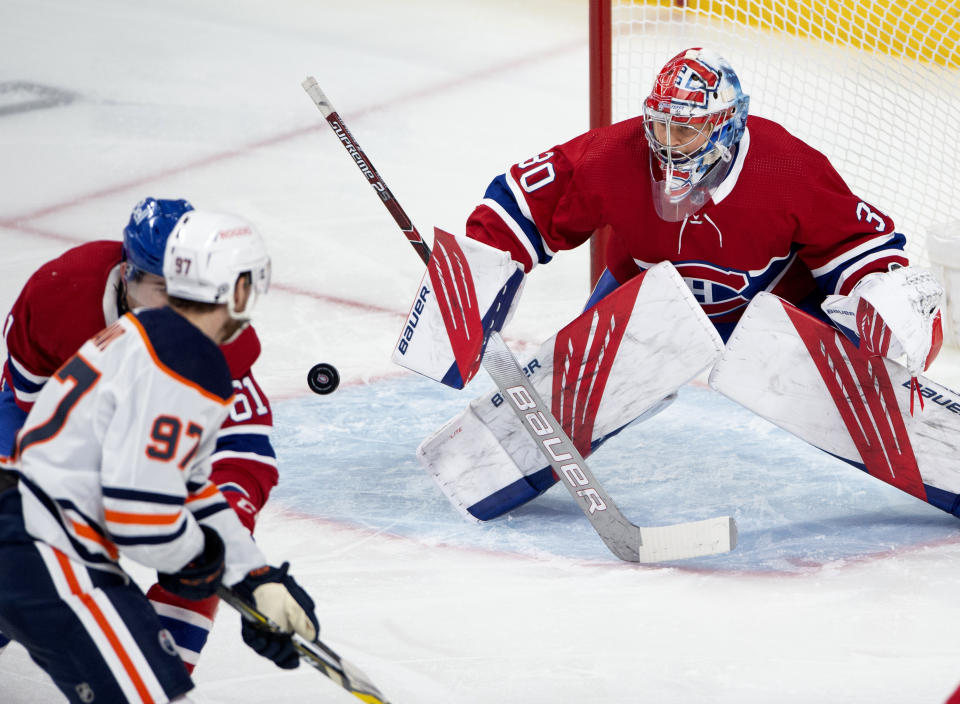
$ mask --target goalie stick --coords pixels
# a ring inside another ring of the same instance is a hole
[[[340,657],[331,649],[319,640],[308,641],[295,633],[290,637],[301,658],[333,681],[362,701],[368,704],[390,704],[387,700],[360,670]],[[281,632],[280,627],[253,606],[242,599],[224,585],[219,585],[218,596],[240,613],[242,617],[273,632]]]
[[[638,527],[626,518],[596,479],[581,455],[524,374],[515,357],[497,331],[492,331],[489,336],[483,360],[483,365],[546,459],[608,548],[621,560],[644,563],[675,560],[727,552],[735,547],[737,534],[735,520],[728,516],[658,527]],[[301,84],[426,265],[430,263],[430,249],[313,77],[307,77]]]

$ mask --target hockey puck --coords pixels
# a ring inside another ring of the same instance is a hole
[[[328,363],[318,363],[309,370],[307,378],[308,385],[313,392],[323,395],[329,394],[336,390],[339,384],[339,374],[336,368],[332,365]]]

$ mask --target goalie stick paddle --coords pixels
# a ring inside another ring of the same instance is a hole
[[[596,479],[581,455],[522,371],[515,357],[498,333],[490,333],[482,363],[503,395],[511,400],[511,407],[546,459],[608,548],[621,560],[644,563],[675,560],[728,552],[736,546],[737,531],[734,519],[728,516],[658,527],[638,527],[626,518]],[[301,84],[368,181],[425,264],[430,261],[430,249],[313,77],[307,77]]]
[[[389,704],[389,702],[360,670],[340,657],[331,649],[319,640],[309,641],[294,633],[291,637],[293,643],[302,658],[334,682],[367,704]],[[218,596],[240,613],[242,617],[273,632],[281,632],[279,626],[252,605],[249,604],[224,585],[219,585]]]

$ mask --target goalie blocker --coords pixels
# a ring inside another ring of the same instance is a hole
[[[960,517],[960,475],[956,461],[960,424],[960,394],[921,376],[917,379],[921,396],[926,400],[923,410],[911,416],[911,371],[894,361],[858,349],[838,331],[770,293],[761,293],[751,302],[708,379],[714,389],[812,445],[940,509]]]
[[[551,403],[552,412],[583,457],[632,422],[652,417],[676,398],[674,392],[713,364],[723,349],[722,341],[672,264],[664,261],[624,284],[546,341],[525,368],[536,391]],[[534,498],[558,481],[537,446],[498,392],[474,399],[467,408],[426,439],[417,450],[418,458],[451,502],[468,518],[479,520],[493,519]]]
[[[406,323],[392,354],[392,362],[454,388],[461,389],[474,377],[480,367],[487,336],[492,331],[499,331],[509,321],[523,286],[524,274],[521,266],[511,260],[510,254],[466,237],[459,238],[436,227],[433,250]]]

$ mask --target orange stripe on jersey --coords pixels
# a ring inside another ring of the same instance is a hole
[[[109,510],[105,510],[105,517],[107,521],[121,524],[144,525],[171,525],[177,522],[181,516],[180,512],[172,514],[147,514],[123,512]]]
[[[110,541],[106,539],[87,525],[75,521],[71,521],[73,532],[80,537],[95,542],[105,549],[108,555],[111,559],[116,561],[119,556],[118,548]]]
[[[162,371],[179,382],[197,391],[205,397],[218,403],[223,406],[230,406],[233,402],[234,398],[233,394],[226,400],[208,391],[201,386],[174,371],[161,362],[156,353],[152,345],[146,332],[140,323],[132,313],[127,313],[124,317],[128,318],[133,324],[140,335],[148,352],[156,366]]]
[[[52,548],[58,562],[66,579],[72,594],[79,598],[82,603],[91,614],[117,656],[144,704],[155,704],[155,700],[151,696],[147,687],[136,668],[133,662],[107,618],[91,595],[82,590],[69,558],[57,549]]]
[[[210,483],[198,493],[193,494],[187,497],[186,503],[206,499],[215,496],[220,492],[218,488],[214,483]]]

